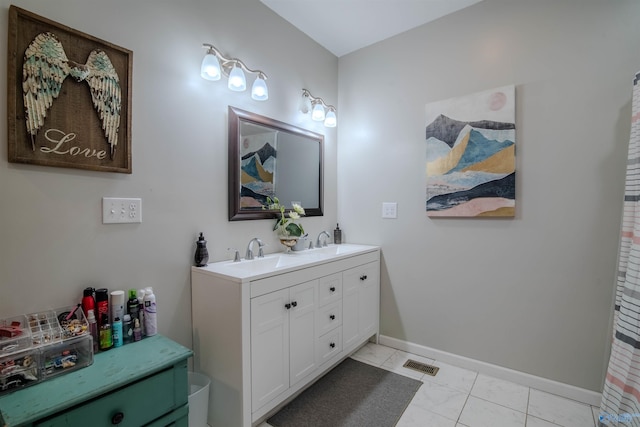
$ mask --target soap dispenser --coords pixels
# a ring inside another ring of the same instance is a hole
[[[334,231],[334,244],[341,244],[342,242],[342,231],[339,227],[339,224],[337,224],[336,228]]]
[[[195,254],[195,265],[198,267],[202,267],[207,265],[209,257],[208,252],[206,245],[207,241],[205,240],[202,232],[200,232],[199,238],[196,244],[197,246]]]

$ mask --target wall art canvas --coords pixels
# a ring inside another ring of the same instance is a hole
[[[515,217],[515,85],[510,85],[461,97],[426,104],[426,212],[429,217]]]
[[[240,208],[262,208],[262,206],[267,204],[267,197],[273,198],[275,195],[275,175],[277,156],[276,146],[277,142],[277,132],[268,132],[245,136],[240,146],[241,172],[240,180],[241,184],[240,195]]]
[[[131,96],[132,52],[126,49],[63,25],[14,6],[10,6],[8,33],[8,158],[10,162],[114,172],[131,173]]]

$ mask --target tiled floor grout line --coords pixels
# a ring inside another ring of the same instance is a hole
[[[476,375],[475,376],[473,382],[470,387],[468,392],[464,403],[456,421],[457,425],[458,423],[462,424],[461,421],[462,414],[469,400],[469,399],[472,395],[471,393],[478,379],[478,372],[474,371]]]
[[[460,424],[463,425],[461,422],[462,413],[464,410],[471,395],[471,391],[468,392],[470,393],[467,393],[465,401],[456,420],[456,424]],[[474,386],[475,384],[475,379],[474,381]],[[476,378],[477,380],[477,375]]]

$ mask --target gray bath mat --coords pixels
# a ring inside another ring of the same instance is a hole
[[[268,424],[274,427],[359,427],[365,426],[390,427],[395,425],[420,386],[422,382],[347,358],[268,420]]]

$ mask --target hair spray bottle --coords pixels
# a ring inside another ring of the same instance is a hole
[[[156,298],[154,293],[152,287],[148,287],[145,289],[144,302],[144,318],[145,332],[146,336],[152,336],[157,334],[157,313]]]

